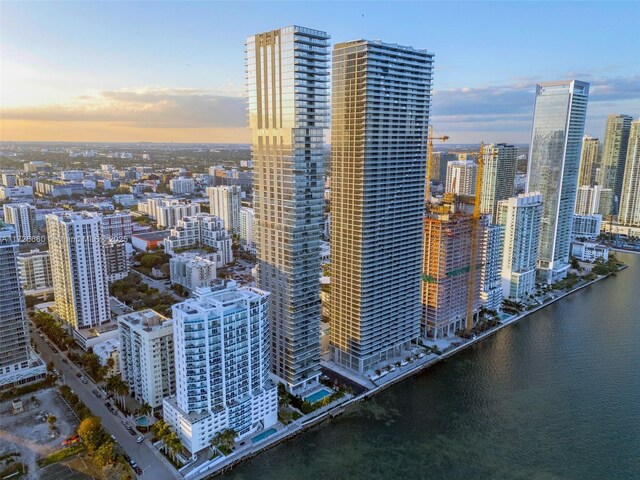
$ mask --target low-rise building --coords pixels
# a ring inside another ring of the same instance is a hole
[[[16,200],[25,199],[29,199],[33,198],[34,191],[32,186],[16,186],[12,187],[4,186],[0,186],[0,200],[5,200],[9,199]]]
[[[609,256],[609,247],[595,242],[573,242],[571,246],[572,255],[579,260],[589,262],[595,262],[597,259],[601,259],[606,262]]]
[[[206,247],[211,247],[216,255],[217,267],[221,268],[226,264],[233,261],[232,242],[231,234],[225,229],[223,221],[217,217],[213,215],[201,213],[201,214],[183,218],[179,221],[177,227],[171,229],[171,234],[164,240],[165,252],[171,254],[179,253],[187,249]]]
[[[572,236],[572,240],[583,239],[595,240],[600,234],[602,226],[602,215],[598,214],[586,215],[580,215],[574,214],[573,221]]]
[[[120,373],[120,344],[118,338],[112,338],[96,344],[92,348],[93,353],[97,356],[102,366],[107,367],[111,364],[111,366],[108,371],[107,376],[116,375]],[[109,362],[110,358],[113,362]]]
[[[139,251],[150,251],[161,247],[166,239],[172,233],[168,230],[161,231],[155,231],[135,233],[131,235],[131,242],[134,248]]]
[[[173,256],[170,260],[170,273],[171,283],[183,286],[187,290],[192,291],[199,287],[210,287],[215,281],[217,272],[216,265],[216,255],[197,252],[186,252]]]
[[[118,317],[118,328],[120,348],[120,369],[123,380],[130,385],[130,392],[139,402],[149,404],[154,410],[162,406],[163,399],[175,394],[175,380],[173,326],[172,320],[168,319],[151,309],[147,309]]]

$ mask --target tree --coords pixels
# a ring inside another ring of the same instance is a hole
[[[169,454],[175,463],[176,460],[176,456],[182,449],[182,444],[179,439],[175,432],[171,432],[163,438],[165,448],[168,454]]]
[[[148,415],[152,412],[152,408],[148,403],[144,403],[141,407],[140,410],[140,414],[143,415]]]
[[[95,462],[99,467],[103,467],[113,462],[115,455],[115,446],[114,442],[110,440],[102,443],[95,451],[92,456],[92,457]]]
[[[226,429],[219,432],[215,435],[211,441],[211,445],[218,448],[225,455],[229,454],[233,449],[235,443],[235,439],[237,435],[236,431],[232,429]]]
[[[100,417],[94,416],[89,416],[81,422],[78,428],[78,434],[83,440],[90,454],[93,454],[98,449],[102,442],[104,434]]]
[[[151,427],[153,434],[157,437],[161,439],[167,435],[170,431],[170,428],[168,424],[163,420],[158,420],[158,421],[154,423]]]
[[[103,468],[102,472],[104,476],[105,480],[131,480],[131,476],[128,468],[124,464],[120,463],[113,463],[115,464],[110,464]]]
[[[56,429],[55,425],[57,421],[57,419],[55,416],[51,415],[49,415],[47,419],[48,424],[49,422],[49,427],[52,431]]]

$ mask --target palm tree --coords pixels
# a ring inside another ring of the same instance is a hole
[[[163,420],[158,420],[158,421],[154,423],[151,427],[153,434],[157,437],[161,439],[163,439],[170,431],[169,425]]]
[[[105,387],[109,393],[112,393],[119,396],[119,402],[121,406],[124,406],[124,396],[128,394],[129,391],[128,386],[120,376],[113,375],[107,379]]]
[[[149,415],[152,411],[152,407],[147,403],[146,403],[142,405],[140,409],[140,414],[143,415]]]
[[[165,452],[169,453],[174,462],[176,461],[176,454],[182,450],[182,444],[175,432],[171,432],[163,438],[165,448]]]

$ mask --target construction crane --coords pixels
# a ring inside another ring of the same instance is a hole
[[[434,137],[433,126],[430,125],[427,140],[427,163],[426,184],[425,197],[427,205],[430,203],[430,193],[432,170],[433,142],[433,140],[440,140],[445,143],[450,137],[445,135],[438,137]]]
[[[478,241],[481,200],[481,195],[484,165],[484,144],[481,143],[478,155],[476,180],[472,221],[471,261],[469,267],[469,281],[466,326],[466,333],[469,335],[473,327],[473,314],[474,306],[476,281],[475,276],[478,253]]]

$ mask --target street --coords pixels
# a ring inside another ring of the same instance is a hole
[[[144,443],[136,443],[137,435],[130,435],[121,423],[126,418],[118,411],[117,415],[113,415],[105,406],[106,398],[98,399],[91,391],[99,387],[87,377],[88,383],[84,385],[76,375],[77,371],[84,374],[81,369],[70,363],[62,363],[62,354],[54,345],[55,351],[39,335],[36,329],[31,335],[35,342],[41,358],[48,364],[51,360],[62,377],[62,382],[70,387],[94,414],[100,417],[107,432],[113,436],[124,452],[132,458],[143,470],[142,478],[166,479],[177,478],[182,478],[161,454],[153,451],[153,447],[148,443],[151,433],[146,434]],[[134,426],[130,421],[130,426]]]

